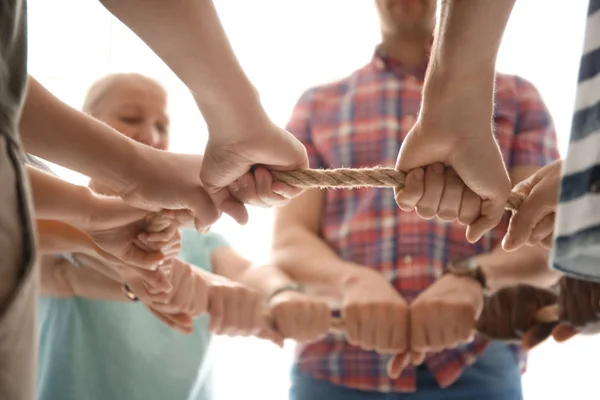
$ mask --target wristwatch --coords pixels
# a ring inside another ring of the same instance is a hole
[[[449,263],[445,272],[457,276],[470,278],[476,281],[481,285],[484,295],[488,294],[489,290],[487,284],[487,280],[485,274],[477,261],[474,257],[470,257],[465,259]]]
[[[276,296],[284,292],[289,291],[293,291],[301,293],[305,292],[304,291],[304,286],[297,283],[290,283],[292,284],[285,285],[276,289],[267,297],[266,302],[267,304]]]

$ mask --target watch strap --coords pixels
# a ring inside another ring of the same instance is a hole
[[[291,291],[302,293],[304,292],[304,286],[297,283],[292,283],[280,287],[276,289],[268,296],[266,301],[268,303],[276,296],[284,292]]]

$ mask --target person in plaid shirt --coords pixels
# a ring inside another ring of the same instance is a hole
[[[273,252],[276,263],[298,282],[321,285],[341,294],[340,310],[346,325],[346,335],[331,334],[297,348],[290,394],[292,399],[387,399],[392,392],[397,399],[516,399],[522,398],[520,376],[525,358],[517,346],[499,342],[491,343],[479,336],[470,339],[472,323],[482,308],[482,282],[446,273],[449,265],[481,271],[490,290],[519,283],[550,285],[557,276],[546,268],[548,253],[541,247],[525,247],[510,253],[503,251],[500,243],[507,229],[508,217],[474,244],[465,240],[466,227],[480,216],[468,211],[479,208],[480,198],[463,185],[457,194],[436,190],[444,180],[460,181],[453,170],[439,163],[410,170],[398,209],[391,189],[369,188],[351,191],[308,191],[277,210]],[[307,90],[299,99],[287,128],[307,147],[311,168],[394,166],[401,144],[417,119],[434,26],[435,0],[375,1],[381,20],[382,40],[371,61],[343,80]],[[512,182],[519,182],[559,157],[552,119],[534,85],[517,76],[497,74],[493,130]],[[386,371],[387,361],[397,352],[406,355],[397,359],[396,371]],[[257,184],[267,179],[269,173],[259,168],[254,171]],[[471,206],[453,208],[456,199]]]

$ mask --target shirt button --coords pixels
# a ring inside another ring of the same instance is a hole
[[[407,264],[412,264],[413,260],[413,259],[410,255],[406,255],[405,257],[404,255],[404,263]]]
[[[595,181],[597,182],[593,182],[590,186],[590,189],[592,193],[600,193],[600,181]]]

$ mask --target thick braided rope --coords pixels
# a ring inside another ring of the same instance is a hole
[[[304,169],[289,171],[277,171],[271,170],[272,177],[276,180],[298,188],[323,188],[346,189],[366,187],[388,187],[404,189],[406,174],[393,168],[376,167],[374,168],[361,168],[355,169],[349,168],[327,169]],[[516,192],[511,192],[507,201],[506,209],[516,211],[521,205],[524,199],[524,195]]]

